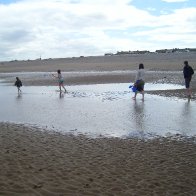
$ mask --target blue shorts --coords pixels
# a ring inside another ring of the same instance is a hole
[[[60,79],[59,80],[59,85],[63,84],[64,80],[62,78]]]

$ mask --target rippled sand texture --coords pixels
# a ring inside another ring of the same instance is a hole
[[[112,138],[108,139],[104,138],[91,139],[81,136],[62,135],[58,133],[49,133],[20,125],[0,123],[0,161],[1,165],[0,170],[0,195],[44,195],[48,196],[53,195],[131,195],[148,195],[171,196],[176,195],[180,196],[195,195],[196,191],[196,144],[193,142],[194,138],[190,139],[184,139],[177,135],[175,139],[171,138],[161,138],[148,141],[133,139],[122,139]]]

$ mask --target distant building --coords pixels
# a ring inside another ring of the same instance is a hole
[[[157,50],[154,52],[159,53],[177,53],[192,52],[196,52],[196,48],[186,48],[182,49],[178,48],[175,48],[171,49],[163,49]]]
[[[196,52],[196,48],[185,48],[190,52]]]
[[[119,51],[115,54],[118,55],[126,55],[139,54],[146,54],[151,52],[146,50],[141,51],[137,50],[138,51],[120,51],[119,53]]]
[[[105,56],[113,56],[115,54],[111,53],[105,53]]]
[[[196,48],[186,48],[182,49],[176,48],[172,48],[174,49],[161,49],[154,51],[156,52],[151,52],[147,50],[143,50],[139,51],[141,50],[131,51],[117,51],[117,53],[116,54],[110,53],[105,53],[105,56],[120,55],[129,55],[142,54],[157,53],[179,53],[192,52],[196,52]]]

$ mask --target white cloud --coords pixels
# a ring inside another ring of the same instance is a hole
[[[196,17],[196,8],[182,9],[176,10],[171,14],[159,16],[153,16],[147,11],[137,9],[129,4],[130,0],[101,0],[97,1],[85,0],[42,0],[41,2],[37,0],[32,1],[27,0],[16,3],[7,5],[0,5],[0,43],[1,41],[0,51],[1,55],[0,60],[9,59],[29,59],[38,58],[41,54],[43,58],[65,57],[69,56],[92,55],[100,55],[110,51],[115,52],[119,50],[152,49],[161,47],[161,40],[170,40],[167,47],[172,44],[172,41],[176,42],[178,39],[186,44],[192,39],[193,45],[195,42],[193,35],[196,31],[196,27],[195,23]],[[126,37],[123,33],[122,36],[113,36],[112,31],[119,31],[126,32]],[[142,31],[135,33],[135,28],[142,28]],[[110,35],[105,32],[110,31]],[[148,28],[151,30],[144,30]]]
[[[173,14],[161,16],[157,18],[157,28],[156,28],[149,30],[135,33],[134,35],[137,36],[141,36],[148,37],[149,40],[154,41],[161,42],[159,41],[166,42],[179,42],[184,43],[184,47],[186,47],[186,44],[190,44],[191,43],[196,46],[196,36],[195,38],[196,30],[196,25],[194,21],[196,21],[196,8],[187,8],[189,9],[184,9],[176,10]]]

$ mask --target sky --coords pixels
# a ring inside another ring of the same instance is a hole
[[[59,58],[85,56],[94,56],[103,55],[106,53],[115,53],[119,51],[147,50],[154,51],[158,49],[183,48],[196,48],[196,0],[0,0],[0,61],[36,59]]]

